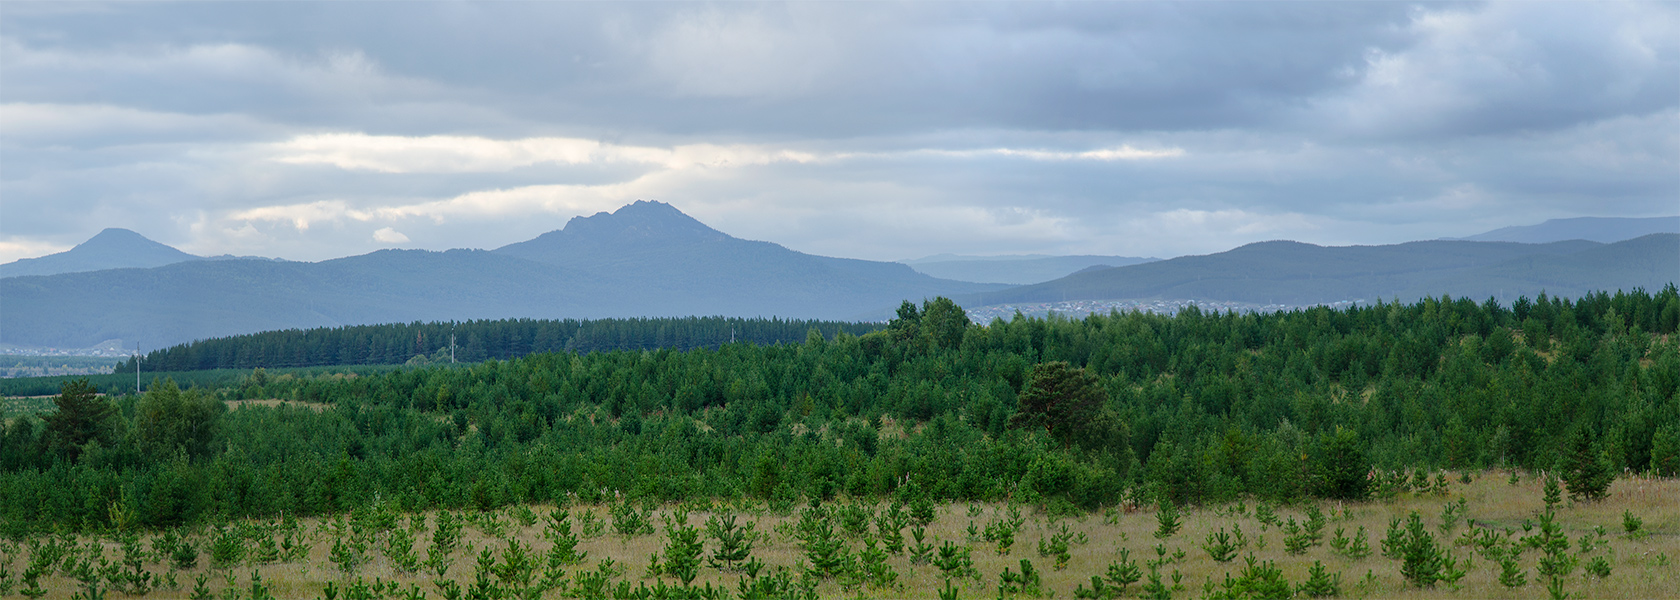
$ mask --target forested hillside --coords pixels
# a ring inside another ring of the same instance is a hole
[[[765,345],[804,341],[811,329],[830,337],[842,332],[858,336],[885,327],[880,323],[714,317],[581,320],[545,320],[519,319],[393,324],[285,330],[197,341],[147,353],[140,368],[144,371],[181,371],[235,368],[260,368],[446,362],[465,362],[516,358],[532,353],[667,349],[684,350],[717,346],[734,341]],[[134,373],[134,360],[117,366],[116,373]]]
[[[778,345],[739,343],[712,349],[539,354],[464,368],[416,368],[369,376],[271,377],[257,372],[236,388],[181,390],[166,383],[110,404],[73,384],[66,388],[59,414],[13,419],[0,436],[0,527],[10,532],[107,526],[114,517],[153,528],[223,517],[338,513],[382,499],[403,508],[501,506],[509,503],[627,496],[654,499],[753,496],[778,504],[834,496],[996,500],[1090,508],[1131,500],[1206,503],[1244,497],[1286,501],[1308,497],[1357,498],[1394,490],[1393,468],[1561,467],[1570,491],[1589,497],[1621,470],[1680,472],[1680,296],[1671,285],[1658,293],[1595,294],[1573,301],[1542,297],[1505,306],[1462,299],[1269,314],[1118,314],[1077,320],[1020,318],[976,326],[948,299],[904,306],[885,331]],[[282,397],[309,405],[226,409],[223,400]]]

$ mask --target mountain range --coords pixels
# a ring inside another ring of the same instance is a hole
[[[124,268],[150,268],[190,261],[213,260],[279,260],[259,257],[226,255],[214,256],[200,256],[187,253],[170,246],[151,240],[136,232],[120,228],[107,228],[88,240],[67,251],[34,258],[21,259],[0,265],[0,278],[35,275],[50,275]]]
[[[1286,241],[1251,244],[1221,253],[1164,260],[1103,256],[930,257],[907,264],[815,256],[766,242],[739,239],[713,229],[665,203],[640,201],[612,212],[571,219],[562,229],[493,250],[391,250],[313,263],[251,258],[193,256],[126,230],[108,229],[67,252],[0,265],[0,345],[75,348],[117,341],[155,348],[206,338],[270,330],[378,323],[506,318],[584,318],[709,315],[847,320],[885,320],[902,301],[943,295],[970,306],[1094,299],[1180,299],[1292,305],[1449,295],[1511,300],[1520,295],[1578,296],[1593,290],[1656,289],[1680,279],[1680,234],[1660,233],[1609,244],[1577,239],[1539,244],[1441,240],[1382,246],[1325,247]],[[959,281],[961,277],[1006,283],[1035,272],[1054,280],[1020,286]],[[1567,235],[1568,227],[1552,227],[1550,235]]]
[[[1586,217],[1550,220],[1535,225],[1507,227],[1460,239],[1467,241],[1496,241],[1530,243],[1544,243],[1576,239],[1607,243],[1614,243],[1656,233],[1680,233],[1680,216],[1640,218]]]
[[[662,202],[637,202],[613,212],[571,219],[565,228],[495,250],[390,250],[314,263],[261,260],[188,260],[151,268],[129,268],[0,279],[0,343],[22,346],[84,347],[115,338],[157,348],[204,338],[268,330],[372,323],[499,318],[582,318],[704,315],[870,320],[888,315],[903,299],[957,295],[1005,287],[932,278],[896,263],[822,257],[796,252],[772,243],[743,240],[718,232]]]
[[[1090,255],[1055,256],[1037,255],[967,256],[944,254],[917,259],[901,261],[919,272],[936,277],[964,281],[1025,285],[1048,281],[1089,269],[1125,266],[1155,261],[1160,259],[1117,256]]]
[[[959,297],[966,306],[1109,299],[1188,299],[1267,305],[1306,305],[1354,300],[1413,300],[1444,295],[1477,299],[1498,298],[1507,303],[1521,295],[1533,298],[1543,291],[1553,296],[1576,297],[1592,291],[1630,290],[1641,287],[1652,293],[1680,279],[1680,234],[1660,233],[1609,244],[1580,240],[1533,244],[1507,242],[1425,241],[1379,246],[1326,247],[1290,241],[1261,242],[1210,255],[1188,256],[1131,266],[1087,271],[1045,283]]]

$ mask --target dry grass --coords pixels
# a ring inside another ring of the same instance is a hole
[[[1204,583],[1238,575],[1244,560],[1216,563],[1199,547],[1210,532],[1239,525],[1251,541],[1248,551],[1260,559],[1274,561],[1291,583],[1301,583],[1315,560],[1340,573],[1344,598],[1544,598],[1544,584],[1533,572],[1538,551],[1525,551],[1522,562],[1528,573],[1529,585],[1511,590],[1498,584],[1498,565],[1477,557],[1459,584],[1423,589],[1408,586],[1399,574],[1399,562],[1381,557],[1381,540],[1390,520],[1417,510],[1440,540],[1449,544],[1466,526],[1442,537],[1438,528],[1443,505],[1463,497],[1468,504],[1464,517],[1478,526],[1516,529],[1543,509],[1540,481],[1526,474],[1517,485],[1509,485],[1505,472],[1484,472],[1468,485],[1454,481],[1447,496],[1405,494],[1391,501],[1318,505],[1331,516],[1325,540],[1340,526],[1350,538],[1360,525],[1366,529],[1373,554],[1359,561],[1337,554],[1326,543],[1296,557],[1286,554],[1280,529],[1262,526],[1254,517],[1255,503],[1185,510],[1182,531],[1165,540],[1155,539],[1156,515],[1152,509],[1094,514],[1059,521],[1027,508],[1021,511],[1026,520],[1008,556],[998,554],[995,544],[966,539],[970,522],[980,529],[1009,511],[1005,505],[943,505],[927,533],[934,546],[946,540],[969,546],[981,579],[967,582],[962,597],[996,597],[1000,571],[1027,558],[1040,570],[1046,595],[1070,599],[1075,587],[1104,572],[1123,547],[1140,566],[1157,556],[1157,543],[1170,554],[1182,549],[1184,559],[1160,568],[1168,584],[1176,570],[1183,587],[1172,594],[1178,598],[1201,598]],[[1565,505],[1558,513],[1573,546],[1597,526],[1609,530],[1607,556],[1613,556],[1613,574],[1606,580],[1591,579],[1578,567],[1565,583],[1573,598],[1672,598],[1680,588],[1680,527],[1680,480],[1631,478],[1617,481],[1606,501]],[[234,568],[240,586],[248,585],[249,573],[258,570],[278,598],[316,598],[327,581],[345,581],[328,557],[334,538],[322,520],[304,521],[313,547],[306,561]],[[600,559],[609,557],[627,569],[619,579],[652,585],[646,574],[651,554],[664,550],[665,533],[624,538],[613,533],[607,506],[577,506],[572,508],[574,531],[581,531],[579,517],[589,511],[607,523],[602,536],[583,540],[578,549],[588,552],[588,562],[569,571],[592,569]],[[776,515],[751,502],[724,507],[694,506],[688,522],[699,527],[715,512],[727,510],[754,522],[762,535],[752,555],[769,565],[792,567],[804,557],[797,542],[788,535],[798,515]],[[543,522],[520,528],[506,509],[495,514],[511,528],[498,539],[468,524],[449,577],[464,584],[471,582],[476,552],[487,547],[500,551],[514,538],[542,553],[550,544],[542,538]],[[825,597],[935,597],[943,582],[936,567],[911,564],[907,555],[891,556],[889,563],[900,575],[898,588],[843,590],[837,582],[825,581],[818,590]],[[1090,543],[1073,546],[1066,570],[1052,570],[1052,559],[1037,554],[1037,543],[1061,524],[1088,537]],[[426,573],[400,574],[387,559],[370,549],[371,561],[354,575],[417,586],[434,598],[439,596]],[[226,572],[207,570],[208,556],[201,556],[198,569],[176,573],[181,590],[156,590],[150,597],[186,597],[196,575],[209,574],[212,589],[221,592]],[[739,576],[704,567],[697,582],[733,589]],[[1633,538],[1622,533],[1623,510],[1643,518],[1646,535]],[[69,597],[74,581],[56,574],[43,582],[55,589],[49,597]],[[1304,506],[1277,507],[1278,518],[1304,520]],[[415,552],[424,558],[430,530],[416,536]],[[18,554],[11,570],[17,574],[28,559]],[[121,554],[108,542],[105,556],[114,560]],[[1453,548],[1460,560],[1472,554],[1469,548]],[[1142,581],[1128,589],[1128,597],[1139,594]],[[552,507],[531,507],[541,517]],[[167,572],[166,566],[152,563],[153,572]],[[677,507],[660,508],[661,518]],[[208,544],[202,533],[197,538],[201,548]],[[863,544],[851,541],[855,553]],[[708,554],[716,544],[707,539]]]
[[[310,410],[317,413],[323,412],[333,406],[331,404],[314,402],[297,401],[281,399],[250,399],[246,400],[230,400],[224,402],[230,410],[251,406],[258,406],[272,408],[284,406]]]

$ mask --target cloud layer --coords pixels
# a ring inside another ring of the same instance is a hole
[[[894,260],[938,253],[1093,253],[1164,256],[1212,252],[1259,240],[1285,238],[1325,244],[1384,243],[1448,236],[1569,216],[1644,216],[1680,213],[1680,11],[1671,3],[1303,4],[1240,3],[578,4],[573,3],[7,4],[0,30],[0,262],[67,248],[105,227],[124,226],[192,252],[317,260],[389,247],[496,247],[561,227],[567,219],[643,199],[664,200],[728,233],[828,255]]]

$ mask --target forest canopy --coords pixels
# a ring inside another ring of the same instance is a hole
[[[841,332],[860,335],[882,328],[880,323],[824,321],[770,318],[689,317],[579,320],[504,319],[451,322],[424,322],[282,330],[196,341],[148,352],[141,361],[142,371],[171,372],[235,368],[239,369],[293,367],[451,362],[478,362],[489,359],[505,360],[534,353],[633,350],[664,348],[685,350],[741,341],[763,345],[803,341],[811,329],[830,337]],[[133,358],[117,365],[115,373],[135,373]]]
[[[948,299],[908,305],[886,329],[860,335],[812,331],[800,342],[604,352],[550,352],[462,367],[418,366],[365,375],[272,376],[257,370],[234,386],[185,390],[161,381],[141,397],[92,398],[111,407],[78,406],[76,418],[21,416],[0,427],[0,526],[9,532],[106,527],[114,516],[153,528],[223,518],[335,514],[382,499],[406,509],[492,507],[521,502],[597,500],[615,493],[653,500],[752,496],[780,505],[836,497],[1008,501],[1084,510],[1124,502],[1210,503],[1245,497],[1287,502],[1313,497],[1356,499],[1385,492],[1398,469],[1588,468],[1570,481],[1588,495],[1600,476],[1626,471],[1680,473],[1680,300],[1673,285],[1660,291],[1519,300],[1511,305],[1451,298],[1261,314],[1207,313],[1191,308],[1172,316],[1139,313],[968,322]],[[219,401],[290,400],[223,410]],[[85,404],[87,389],[65,387],[66,399]]]

